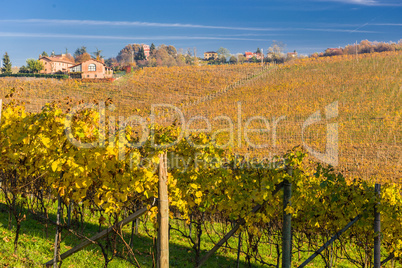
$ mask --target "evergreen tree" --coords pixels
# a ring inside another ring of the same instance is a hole
[[[4,74],[12,74],[12,64],[9,57],[8,53],[6,52],[3,57],[3,68],[1,69]]]
[[[150,47],[150,54],[152,55],[156,48],[154,44],[152,43]]]
[[[41,55],[44,57],[48,57],[48,55],[44,50]]]
[[[139,52],[136,54],[135,59],[138,60],[145,60],[146,58],[143,47],[140,47]]]

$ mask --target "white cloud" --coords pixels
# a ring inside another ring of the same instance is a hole
[[[216,29],[250,31],[269,31],[273,32],[296,31],[311,31],[334,32],[347,32],[351,33],[355,32],[366,33],[377,33],[372,31],[359,31],[352,29],[323,28],[316,28],[304,27],[296,28],[292,27],[282,28],[276,28],[270,27],[266,28],[252,27],[241,27],[201,25],[195,24],[169,23],[138,22],[138,21],[133,22],[127,21],[108,21],[86,20],[70,20],[48,19],[16,19],[12,20],[0,20],[0,22],[7,23],[40,24],[49,25],[84,26],[110,26],[133,27],[161,27],[184,28]]]
[[[356,5],[371,6],[402,6],[402,3],[398,0],[378,1],[380,0],[317,0],[315,1],[326,2],[339,2],[343,3]]]
[[[273,41],[271,40],[252,38],[228,37],[212,36],[159,36],[122,36],[100,35],[87,35],[65,34],[59,34],[37,33],[10,32],[0,32],[0,37],[5,37],[40,38],[60,38],[93,39],[98,39],[121,40],[133,40],[131,39],[140,40],[227,40],[250,41]]]

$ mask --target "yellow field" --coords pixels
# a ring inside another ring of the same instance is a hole
[[[246,64],[242,65],[208,66],[162,67],[146,68],[139,70],[111,83],[83,83],[78,80],[32,79],[0,78],[0,98],[4,98],[14,87],[18,93],[14,97],[27,103],[28,111],[38,111],[47,103],[54,101],[60,101],[60,106],[67,108],[79,102],[106,101],[109,97],[117,108],[116,112],[120,114],[131,114],[135,109],[148,110],[151,103],[168,103],[177,105],[198,99],[203,96],[219,90],[226,86],[260,71],[262,67],[258,64]]]
[[[236,134],[239,102],[241,102],[242,125],[253,116],[263,116],[268,120],[270,133],[255,133],[250,139],[255,144],[268,144],[268,148],[251,150],[242,136],[241,149],[235,139],[234,145],[239,151],[253,155],[264,156],[279,154],[295,146],[303,144],[302,127],[307,118],[315,112],[320,111],[322,121],[305,128],[304,143],[323,153],[326,145],[326,124],[338,123],[339,167],[345,174],[367,178],[376,177],[383,179],[402,179],[402,75],[401,71],[402,53],[392,52],[361,55],[357,58],[353,56],[345,56],[303,60],[280,67],[263,78],[257,79],[224,95],[193,107],[186,111],[187,118],[201,114],[211,119],[213,128],[220,129],[228,126],[227,122],[219,124],[212,120],[216,115],[225,115],[233,120]],[[338,101],[338,116],[325,121],[325,106]],[[279,116],[286,116],[286,119],[278,120]],[[223,144],[230,139],[227,135]],[[272,136],[275,127],[276,137]],[[261,122],[255,121],[261,128]]]
[[[145,114],[149,112],[151,104],[171,104],[181,109],[188,123],[192,116],[203,116],[211,122],[212,131],[230,127],[229,119],[233,126],[233,137],[223,130],[217,137],[219,144],[227,144],[238,152],[252,156],[271,157],[299,145],[307,145],[317,152],[325,152],[326,148],[327,124],[337,124],[339,150],[338,169],[347,174],[366,178],[391,179],[402,179],[402,129],[401,125],[402,105],[402,77],[401,72],[402,52],[368,54],[354,56],[343,56],[313,59],[306,59],[264,70],[257,64],[234,65],[222,66],[145,68],[109,84],[94,84],[71,81],[45,80],[41,79],[26,81],[14,79],[0,79],[0,98],[4,98],[14,87],[19,95],[13,96],[27,103],[28,111],[38,111],[46,102],[59,101],[61,106],[66,109],[81,101],[87,102],[107,100],[109,97],[116,106],[116,115]],[[248,128],[256,128],[269,129],[265,132],[248,133],[248,142],[245,137],[246,121],[256,116],[264,117],[267,121],[263,123],[258,119],[251,122]],[[303,137],[303,125],[309,116],[318,111],[321,116],[321,120],[305,128]],[[338,113],[326,121],[325,107],[331,104],[337,104]],[[196,120],[191,123],[190,127],[206,127],[205,120]],[[250,143],[267,146],[261,149],[251,148]],[[217,116],[228,116],[224,120]],[[239,110],[242,117],[239,121]]]

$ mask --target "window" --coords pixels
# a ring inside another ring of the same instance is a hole
[[[97,75],[95,75],[95,78],[97,78]]]
[[[88,71],[96,71],[96,65],[94,64],[90,64],[88,67]]]
[[[87,78],[89,78],[89,75],[87,75]]]

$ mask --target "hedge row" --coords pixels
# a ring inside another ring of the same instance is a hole
[[[69,77],[69,75],[65,74],[43,74],[25,73],[18,73],[16,74],[0,74],[0,77],[27,77],[44,78],[49,78],[64,79],[68,79]]]
[[[112,82],[116,80],[116,78],[81,78],[83,79],[78,79],[78,81],[85,83],[99,83]]]

